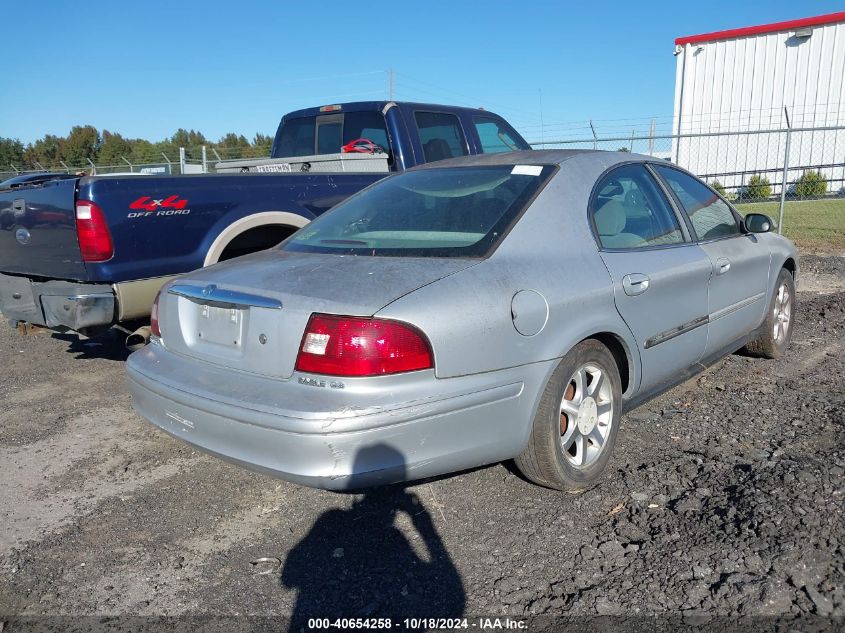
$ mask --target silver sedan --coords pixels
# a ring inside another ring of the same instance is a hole
[[[759,356],[778,357],[792,335],[798,257],[792,243],[771,231],[772,220],[754,213],[743,219],[721,196],[686,171],[647,156],[597,151],[537,151],[463,158],[437,163],[387,178],[338,205],[274,249],[187,274],[164,287],[154,307],[151,344],[129,357],[128,378],[136,410],[159,428],[202,449],[250,468],[315,487],[348,489],[432,476],[513,458],[526,477],[543,486],[577,491],[593,484],[609,462],[623,413],[695,374],[714,361],[743,347]]]

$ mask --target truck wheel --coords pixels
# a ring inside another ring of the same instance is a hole
[[[747,344],[745,348],[748,353],[765,358],[774,359],[781,357],[791,341],[793,330],[793,317],[795,305],[795,287],[792,275],[787,269],[781,269],[763,326],[763,334],[757,339]]]
[[[540,485],[560,490],[579,491],[590,487],[598,480],[610,458],[618,430],[621,413],[621,380],[614,356],[601,342],[590,339],[578,344],[563,358],[551,377],[544,391],[533,424],[528,446],[515,460],[518,468],[528,479]]]

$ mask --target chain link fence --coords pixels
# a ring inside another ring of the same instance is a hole
[[[695,173],[736,205],[740,211],[760,211],[772,216],[782,231],[784,207],[791,201],[818,201],[838,210],[837,225],[845,225],[845,126],[828,126],[700,133],[639,135],[566,139],[531,143],[534,148],[592,149],[633,152],[648,155],[677,164]]]
[[[263,147],[259,146],[239,147],[222,147],[206,146],[182,147],[166,152],[152,150],[139,156],[129,157],[122,156],[109,162],[96,162],[88,161],[82,164],[69,164],[62,161],[46,164],[37,163],[36,168],[24,169],[14,165],[0,165],[0,181],[17,176],[47,172],[82,173],[89,175],[124,174],[148,174],[171,175],[203,173],[213,173],[217,163],[270,156],[270,146]]]

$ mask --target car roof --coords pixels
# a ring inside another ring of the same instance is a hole
[[[485,154],[466,156],[428,163],[414,168],[414,170],[423,169],[475,166],[532,164],[561,164],[568,161],[583,163],[598,162],[606,165],[627,162],[639,162],[660,160],[650,156],[626,152],[585,149],[553,149],[551,150],[531,150]]]

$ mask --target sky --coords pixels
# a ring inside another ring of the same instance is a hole
[[[0,62],[4,78],[0,92],[0,135],[29,143],[47,134],[66,135],[73,125],[88,124],[133,138],[161,141],[179,128],[197,129],[213,141],[231,130],[251,138],[257,132],[273,135],[282,114],[295,109],[338,102],[388,99],[392,69],[394,99],[486,107],[506,117],[530,141],[543,139],[588,137],[590,119],[600,134],[646,128],[651,117],[662,123],[671,119],[675,77],[674,38],[682,36],[843,11],[845,2],[809,0],[722,1],[513,1],[337,2],[146,0],[142,2],[30,0],[4,3],[2,17],[7,36]]]

